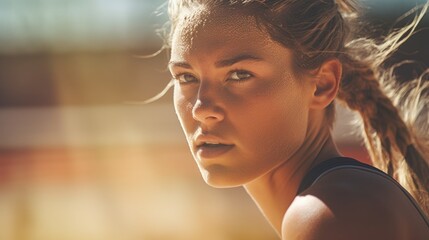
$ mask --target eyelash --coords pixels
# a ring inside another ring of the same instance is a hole
[[[231,71],[230,71],[228,75],[229,76],[228,79],[229,80],[237,82],[239,82],[239,83],[247,80],[255,76],[250,72],[246,70],[240,69],[236,69]],[[231,75],[235,73],[243,74],[247,74],[248,76],[242,79],[230,79]]]
[[[180,77],[187,75],[189,75],[196,79],[197,78],[193,75],[188,73],[181,73],[173,75],[173,79],[178,81],[181,84],[188,84],[193,82],[195,81],[182,81],[181,82]]]
[[[228,73],[228,79],[226,80],[237,82],[239,83],[247,80],[250,78],[254,77],[254,75],[248,71],[247,70],[239,69],[234,69]],[[181,82],[180,77],[187,75],[191,76],[195,79],[198,79],[192,74],[188,73],[181,73],[173,75],[173,79],[178,81],[181,84],[189,84],[195,82],[195,80],[191,81],[182,81]],[[240,79],[231,79],[231,75],[235,73],[238,74],[246,74],[249,76],[244,78]]]

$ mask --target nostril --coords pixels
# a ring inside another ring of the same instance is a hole
[[[223,120],[224,116],[223,111],[217,106],[210,102],[198,100],[197,101],[192,110],[192,114],[194,119],[201,122],[214,121],[219,121]]]

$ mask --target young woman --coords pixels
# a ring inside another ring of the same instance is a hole
[[[282,239],[292,240],[377,239],[429,239],[428,202],[429,177],[427,136],[418,135],[414,122],[427,123],[425,104],[428,100],[428,82],[422,77],[398,88],[390,71],[382,69],[387,58],[409,37],[424,14],[428,5],[423,6],[421,11],[411,24],[393,33],[379,42],[365,38],[353,39],[353,22],[358,10],[350,0],[170,0],[169,7],[171,28],[167,39],[171,55],[169,68],[173,76],[175,109],[186,136],[191,151],[205,181],[213,187],[228,187],[243,186]],[[375,166],[382,171],[341,155],[332,139],[331,131],[334,119],[334,99],[361,114],[365,142]]]

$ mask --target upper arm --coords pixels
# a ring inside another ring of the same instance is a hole
[[[311,240],[315,239],[320,240],[324,240],[347,239],[342,233],[334,214],[325,203],[324,203],[319,199],[313,196],[307,196],[303,197],[298,197],[289,208],[287,212],[285,213],[282,224],[282,240]]]

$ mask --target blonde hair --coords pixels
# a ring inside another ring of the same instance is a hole
[[[410,192],[425,212],[429,215],[429,169],[428,165],[429,153],[429,136],[419,136],[419,127],[426,135],[428,131],[429,110],[423,108],[429,103],[429,84],[424,74],[419,78],[400,85],[396,81],[393,73],[396,66],[387,69],[383,66],[389,58],[413,33],[429,6],[429,2],[422,6],[420,11],[413,9],[412,13],[418,12],[410,24],[393,32],[379,41],[369,38],[353,38],[355,31],[354,27],[359,11],[357,4],[352,0],[326,0],[322,1],[304,0],[170,0],[169,5],[170,27],[167,43],[168,45],[180,18],[187,14],[183,12],[202,5],[210,7],[234,7],[254,17],[260,26],[270,34],[271,38],[293,50],[296,70],[303,71],[316,68],[328,59],[339,58],[343,65],[343,74],[337,100],[351,109],[360,112],[363,137],[374,165],[393,177]],[[326,116],[332,128],[334,118],[334,102],[326,110]]]

